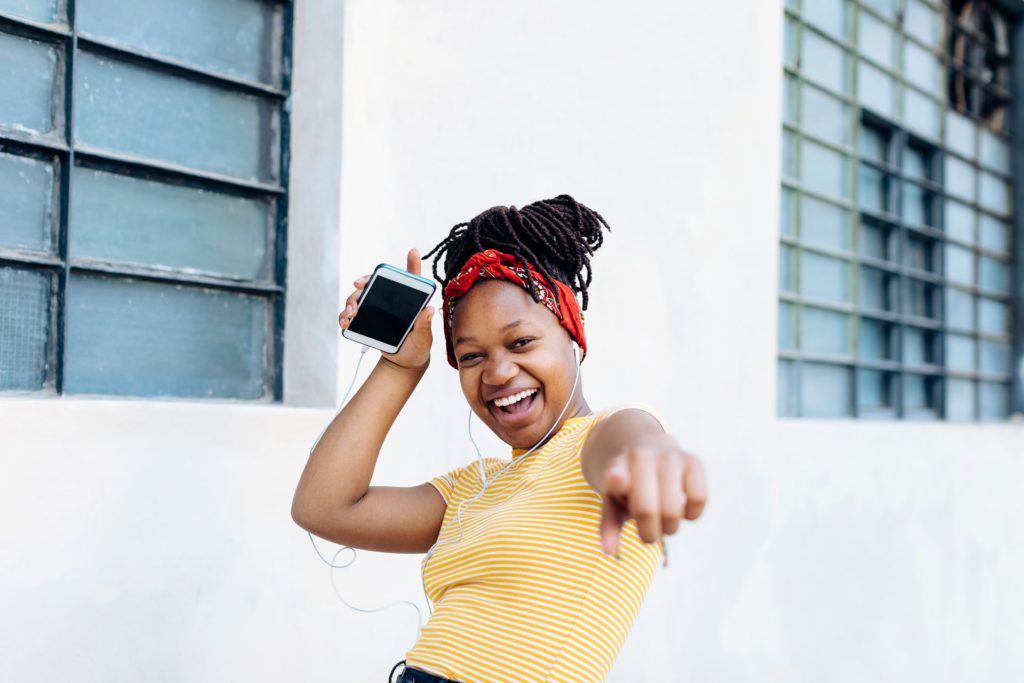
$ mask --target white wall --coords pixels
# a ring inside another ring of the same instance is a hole
[[[609,681],[1003,681],[1024,679],[1024,655],[1013,652],[1024,633],[1024,504],[1017,490],[1024,474],[1024,432],[1020,425],[938,425],[776,420],[774,405],[782,12],[781,3],[603,2],[351,0],[345,7],[342,64],[296,60],[301,70],[342,88],[340,277],[343,284],[385,259],[398,264],[408,246],[431,247],[453,225],[496,203],[519,205],[567,191],[604,214],[614,229],[596,260],[584,385],[593,407],[640,401],[660,408],[685,444],[706,459],[713,498],[704,519],[672,539],[670,568],[661,572]],[[337,604],[323,566],[287,513],[310,444],[331,414],[328,410],[280,406],[61,399],[0,402],[0,530],[1,680],[380,681],[414,639],[414,616],[400,610],[364,617]],[[438,344],[438,356],[381,455],[378,482],[412,484],[473,458],[464,430],[466,408]],[[353,569],[336,573],[345,596],[366,605],[419,596],[417,558],[362,555]],[[299,317],[321,345],[337,324],[317,294],[336,301],[330,272],[313,276],[289,302],[289,345]],[[319,361],[341,389],[350,379],[357,347],[341,346],[337,374],[314,347],[294,390],[318,406],[330,392],[305,384]],[[341,30],[299,2],[299,46]],[[329,166],[334,147],[307,145],[303,154]]]

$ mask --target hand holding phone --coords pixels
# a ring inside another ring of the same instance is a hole
[[[339,323],[346,338],[380,350],[391,363],[409,369],[421,369],[428,364],[432,337],[430,322],[435,309],[426,305],[436,286],[433,282],[421,277],[421,263],[419,251],[413,248],[407,255],[407,273],[382,263],[372,274],[363,276],[354,282],[356,290],[350,294],[339,317]],[[357,317],[362,309],[362,317]]]

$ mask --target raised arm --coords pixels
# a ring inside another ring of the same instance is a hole
[[[395,419],[418,384],[428,365],[432,338],[430,324],[434,309],[428,306],[420,315],[398,354],[385,354],[355,395],[333,420],[312,451],[296,488],[291,511],[294,521],[303,528],[323,538],[351,547],[390,552],[425,552],[436,540],[446,507],[441,495],[429,484],[410,487],[371,487],[370,483],[381,447]],[[365,276],[356,281],[357,290],[348,299],[338,321],[345,329],[358,309],[358,294],[367,281]],[[415,249],[408,254],[408,271],[419,274],[421,258]]]

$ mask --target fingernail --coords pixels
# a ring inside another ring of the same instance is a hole
[[[351,305],[346,305],[345,310],[344,308],[343,314],[347,317],[350,315],[351,311]]]

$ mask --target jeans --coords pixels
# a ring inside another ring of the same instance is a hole
[[[393,683],[458,683],[458,681],[446,678],[442,678],[415,668],[405,667],[399,677]],[[393,668],[388,680],[391,683],[395,672],[400,666],[404,666],[404,661],[397,664]]]

